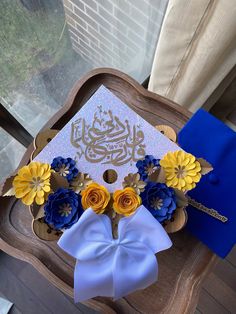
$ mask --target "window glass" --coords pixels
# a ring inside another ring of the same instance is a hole
[[[154,54],[168,0],[49,0],[0,0],[0,101],[19,122],[34,136],[48,120],[64,103],[69,92],[77,80],[88,71],[97,67],[110,67],[118,69],[132,76],[141,83],[150,73]],[[5,158],[0,165],[4,168]],[[8,159],[13,158],[9,152]],[[13,160],[7,162],[13,165]]]
[[[25,151],[25,147],[7,133],[2,129],[0,127],[0,166],[1,164],[0,171],[0,182],[11,173],[16,169]]]

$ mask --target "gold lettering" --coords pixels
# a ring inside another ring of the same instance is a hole
[[[208,208],[202,204],[193,199],[188,196],[187,197],[189,205],[193,206],[194,208],[198,209],[215,218],[223,222],[224,223],[228,221],[228,219],[227,217],[222,215],[218,213],[218,211],[211,208]]]
[[[145,157],[145,153],[144,134],[140,127],[135,125],[131,127],[128,120],[121,122],[118,116],[113,115],[112,110],[106,111],[102,110],[102,106],[98,106],[98,110],[94,114],[92,125],[87,124],[84,118],[80,118],[71,124],[71,144],[78,149],[77,156],[80,159],[83,155],[88,162],[95,163],[101,162],[104,164],[111,164],[115,166],[120,166],[130,162],[135,162]]]

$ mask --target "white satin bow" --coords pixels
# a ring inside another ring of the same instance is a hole
[[[77,259],[74,274],[74,292],[75,302],[83,301],[98,296],[105,296],[117,299],[139,289],[143,289],[156,281],[158,273],[158,266],[155,253],[169,248],[172,244],[167,234],[161,225],[150,213],[144,206],[140,206],[134,215],[123,218],[119,221],[118,230],[119,239],[113,239],[110,219],[105,215],[98,215],[90,208],[85,211],[77,223],[63,233],[58,243],[61,248]]]

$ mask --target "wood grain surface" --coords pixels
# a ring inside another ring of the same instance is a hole
[[[200,284],[215,262],[215,256],[202,244],[184,230],[170,236],[174,247],[158,254],[159,272],[158,282],[144,290],[136,292],[115,302],[108,298],[99,297],[85,302],[85,304],[102,313],[182,313],[192,313],[196,307]],[[75,84],[63,108],[49,120],[43,129],[61,129],[86,102],[102,83],[135,111],[153,125],[169,125],[177,132],[189,119],[190,113],[176,104],[160,96],[147,91],[130,77],[116,70],[104,68],[91,71]],[[31,216],[27,207],[11,197],[0,198],[0,248],[10,255],[30,263],[53,284],[66,294],[73,296],[73,272],[75,260],[61,250],[54,241],[49,242],[40,240],[31,232]],[[22,160],[20,167],[28,162],[34,146],[30,145]]]

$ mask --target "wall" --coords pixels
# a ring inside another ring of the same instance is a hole
[[[137,66],[137,62],[142,61],[146,58],[147,62],[152,61],[164,14],[168,0],[156,0],[151,1],[137,0],[101,0],[97,1],[91,0],[64,0],[65,15],[73,48],[87,60],[97,67],[102,66],[108,66],[126,70],[129,66],[130,72]]]

